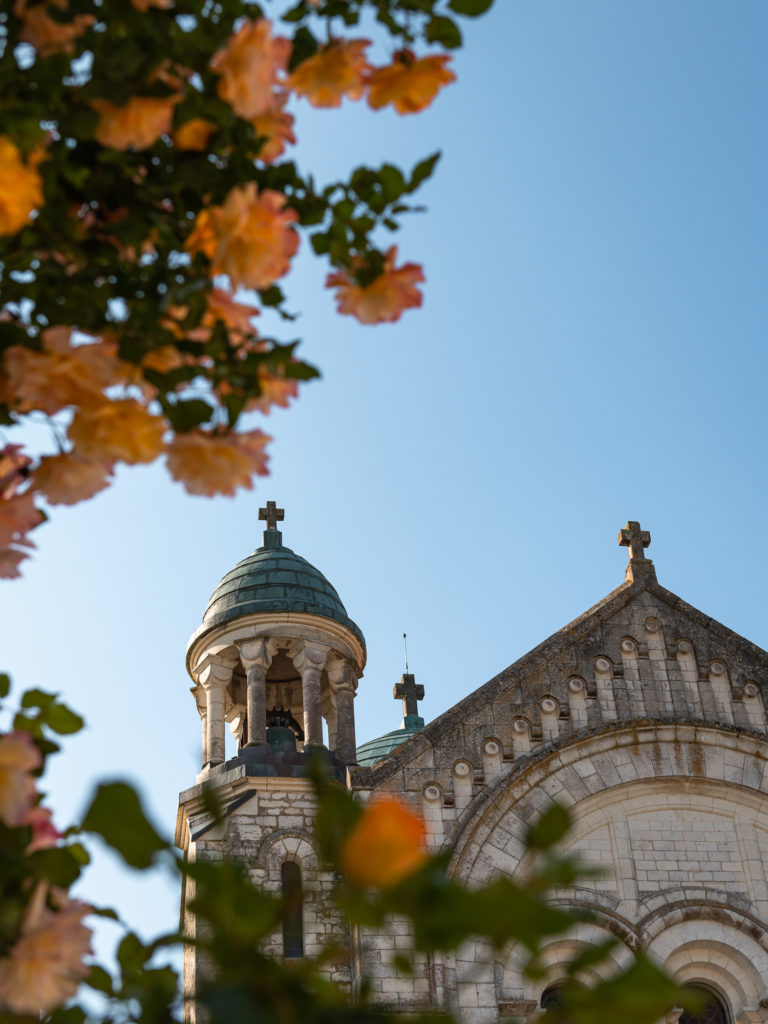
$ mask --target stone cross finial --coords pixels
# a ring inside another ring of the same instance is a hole
[[[651,540],[650,532],[641,530],[639,522],[633,521],[628,521],[625,529],[619,530],[618,541],[620,546],[624,546],[629,548],[629,556],[631,560],[646,560],[644,548],[650,546]]]
[[[642,579],[655,580],[655,570],[652,562],[647,556],[645,550],[651,543],[651,536],[649,532],[641,530],[639,522],[633,521],[628,521],[625,528],[619,531],[618,538],[619,545],[629,548],[629,560],[625,575],[627,581],[638,582]]]
[[[277,508],[275,501],[268,501],[265,508],[259,508],[259,521],[266,521],[268,530],[276,530],[278,521],[284,521],[285,511],[281,508]]]
[[[405,673],[401,678],[400,683],[396,684],[393,689],[393,697],[396,699],[402,699],[404,716],[418,716],[418,701],[424,699],[424,686],[420,684],[415,684],[415,678],[413,674]]]

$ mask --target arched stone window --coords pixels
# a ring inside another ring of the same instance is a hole
[[[283,901],[283,952],[285,958],[292,958],[304,956],[303,911],[303,891],[301,869],[298,863],[292,860],[282,862],[281,868],[281,882]]]
[[[699,1013],[693,1014],[684,1011],[679,1018],[679,1024],[729,1024],[729,1016],[720,998],[709,989],[703,986],[691,985],[686,987],[702,995],[706,1001],[704,1006]]]
[[[557,1009],[562,1006],[562,995],[563,987],[560,983],[548,987],[542,994],[540,1001],[540,1008],[546,1011]],[[547,1014],[544,1015],[546,1020]]]

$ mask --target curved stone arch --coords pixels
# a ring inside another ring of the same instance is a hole
[[[768,991],[765,980],[768,976],[768,952],[750,936],[743,933],[737,927],[712,920],[703,908],[702,914],[695,919],[673,923],[652,940],[647,951],[671,973],[680,984],[696,984],[711,988],[723,997],[734,1021],[764,1019],[750,1015],[750,1011],[757,1012]]]
[[[256,863],[264,872],[264,887],[276,891],[281,887],[281,866],[286,861],[293,861],[299,864],[304,883],[316,881],[318,871],[318,860],[311,833],[289,829],[280,829],[266,838],[259,849]]]
[[[593,915],[595,923],[617,938],[630,949],[637,950],[641,945],[641,939],[638,927],[618,910],[618,901],[605,893],[579,886],[576,886],[569,890],[554,890],[551,901],[552,905],[565,910],[574,911],[587,910]]]
[[[541,945],[539,958],[546,972],[544,978],[527,978],[523,969],[528,954],[520,947],[512,947],[502,960],[497,961],[497,998],[499,1003],[517,1000],[538,1004],[542,993],[546,988],[565,979],[565,966],[584,950],[616,937],[615,933],[596,922],[578,924],[564,936],[555,936],[545,940]],[[588,986],[609,977],[628,966],[632,957],[632,949],[620,941],[602,961],[587,968],[580,974],[579,980]]]
[[[671,926],[685,921],[706,919],[731,928],[750,937],[768,954],[768,930],[765,925],[754,913],[740,905],[738,897],[726,892],[707,889],[696,890],[690,887],[686,889],[666,890],[642,901],[638,907],[638,920],[635,927],[643,947],[649,947],[656,938]]]
[[[525,758],[518,768],[498,778],[472,801],[456,824],[454,850],[450,866],[455,874],[474,884],[481,884],[497,873],[513,873],[518,867],[528,822],[556,802],[573,807],[591,796],[631,782],[676,778],[707,780],[734,785],[762,800],[768,795],[768,743],[765,738],[744,730],[696,723],[648,722],[606,726],[577,740],[572,735],[547,745]],[[493,860],[481,855],[486,843],[493,847]]]

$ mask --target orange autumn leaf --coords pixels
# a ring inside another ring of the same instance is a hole
[[[260,430],[255,430],[245,433],[214,434],[203,430],[194,430],[187,433],[176,435],[167,447],[167,466],[173,479],[183,484],[189,494],[211,496],[219,494],[233,497],[238,486],[250,490],[253,485],[252,479],[254,475],[266,475],[268,458],[265,449],[271,438]]]
[[[70,505],[89,499],[108,487],[111,482],[113,462],[95,462],[82,459],[71,453],[66,453],[54,456],[43,457],[38,467],[32,474],[32,487],[52,505],[62,504]]]
[[[164,98],[140,96],[133,97],[120,107],[104,99],[91,100],[91,105],[99,116],[94,138],[103,146],[122,151],[130,149],[141,150],[151,146],[164,134],[170,134],[174,107],[180,100],[179,96],[175,95]]]
[[[197,117],[185,122],[173,132],[174,145],[181,151],[203,151],[207,148],[209,140],[217,128],[216,124],[203,118]]]
[[[244,186],[236,186],[229,193],[223,205],[203,210],[198,216],[196,227],[187,241],[187,247],[191,252],[202,251],[211,259],[210,274],[226,274],[233,286],[260,289],[266,288],[288,272],[291,260],[298,247],[298,236],[291,226],[298,218],[294,209],[285,209],[286,199],[281,193],[268,189],[258,193],[256,183],[251,182]]]
[[[451,57],[444,55],[434,55],[416,59],[410,51],[399,51],[391,65],[373,70],[368,77],[368,104],[375,110],[391,103],[399,114],[417,113],[431,104],[441,87],[456,80],[456,75],[445,66]]]
[[[344,96],[356,100],[362,96],[365,86],[365,79],[370,68],[364,52],[370,44],[369,39],[355,40],[336,40],[299,64],[288,79],[289,87],[299,95],[306,97],[314,107],[339,107]]]
[[[83,919],[92,909],[85,904],[60,895],[56,911],[45,906],[47,883],[39,883],[25,915],[19,940],[0,961],[0,1003],[16,1014],[37,1017],[54,1009],[73,996],[90,969],[82,960],[90,951],[91,930],[83,924]]]
[[[141,361],[141,366],[152,371],[165,374],[184,365],[187,359],[174,345],[165,345],[154,349],[144,355]]]
[[[395,269],[394,265],[398,248],[393,246],[387,251],[383,272],[372,282],[364,287],[360,285],[344,271],[333,272],[326,277],[326,286],[336,288],[337,312],[355,316],[361,323],[372,324],[397,321],[404,309],[421,307],[422,295],[416,285],[425,281],[421,265],[409,263]]]
[[[10,549],[0,550],[0,579],[15,579],[21,577],[20,566],[21,562],[29,556],[27,552],[16,549],[8,548]]]
[[[226,326],[230,342],[235,347],[239,347],[256,334],[250,320],[260,313],[260,308],[235,301],[230,293],[221,288],[213,288],[208,295],[206,308],[197,326],[187,330],[182,324],[190,312],[188,306],[169,306],[161,324],[177,338],[203,343],[209,342],[215,323],[221,321]],[[164,372],[182,364],[182,356],[173,345],[151,351],[142,361],[142,365]],[[197,360],[185,353],[183,361]],[[177,354],[175,359],[170,351],[165,355],[167,349]]]
[[[150,414],[136,399],[123,399],[107,402],[93,409],[81,409],[76,412],[68,431],[68,436],[73,443],[75,455],[85,460],[106,462],[121,461],[131,464],[151,462],[159,455],[163,447],[163,436],[167,428],[164,419]]]
[[[272,407],[287,408],[291,399],[298,398],[298,381],[269,371],[264,367],[259,367],[258,378],[260,390],[260,396],[249,399],[245,406],[247,411],[258,411],[266,415],[270,413]]]
[[[130,0],[135,9],[139,10],[140,12],[145,13],[151,8],[163,9],[170,9],[173,5],[173,0]]]
[[[211,69],[220,76],[218,84],[218,95],[230,104],[237,115],[245,119],[251,119],[266,113],[273,106],[273,92],[290,56],[292,44],[288,38],[271,36],[271,24],[266,18],[256,21],[246,20],[223,48],[216,53],[210,63]]]
[[[59,21],[51,17],[47,12],[47,6],[54,6],[65,13],[69,7],[68,0],[48,0],[42,3],[31,0],[16,0],[13,13],[22,20],[23,24],[20,36],[21,40],[30,44],[43,56],[58,52],[72,52],[74,42],[95,20],[92,15],[83,14],[77,15],[70,21]]]
[[[31,158],[25,163],[17,146],[5,136],[0,136],[0,235],[10,235],[16,233],[27,223],[32,212],[43,204],[42,180],[36,168],[39,159]]]
[[[41,512],[34,506],[34,496],[30,491],[23,494],[0,498],[0,550],[6,549],[13,545],[35,546],[26,538],[26,534],[41,523],[43,519]]]
[[[294,116],[283,110],[288,98],[288,93],[275,94],[273,106],[251,121],[256,134],[265,139],[258,154],[258,158],[266,163],[272,163],[284,153],[287,144],[295,144],[297,140],[293,130]]]
[[[386,889],[396,885],[419,868],[427,856],[424,848],[425,828],[423,821],[399,801],[392,798],[381,798],[368,805],[354,828],[343,844],[340,854],[340,865],[345,876],[354,884]]]
[[[126,373],[126,365],[116,357],[116,344],[106,341],[73,345],[71,327],[51,327],[42,332],[43,351],[39,352],[22,346],[11,346],[4,354],[2,364],[4,379],[2,387],[2,398],[21,412],[36,410],[52,415],[67,406],[92,406],[104,403],[103,389],[120,381]]]
[[[260,311],[257,307],[235,301],[231,295],[222,288],[214,288],[209,294],[207,302],[207,308],[202,318],[202,324],[209,327],[214,326],[217,321],[222,321],[227,327],[231,343],[236,347],[255,334],[251,321]]]
[[[28,476],[32,459],[24,453],[23,446],[15,444],[6,444],[0,451],[0,499],[8,500],[15,495]]]
[[[209,259],[214,258],[218,245],[218,240],[214,225],[213,218],[209,210],[203,209],[197,215],[194,228],[188,237],[185,246],[193,255],[198,252],[202,253]]]

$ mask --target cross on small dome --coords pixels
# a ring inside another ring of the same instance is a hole
[[[275,501],[267,501],[266,506],[259,509],[259,521],[266,521],[268,530],[276,530],[278,521],[283,521],[285,516],[285,510],[277,507]]]
[[[393,697],[396,699],[402,699],[404,717],[413,716],[418,716],[419,712],[418,705],[418,701],[424,699],[424,686],[420,684],[415,684],[415,675],[406,672],[402,677],[400,683],[396,684],[393,689]]]

